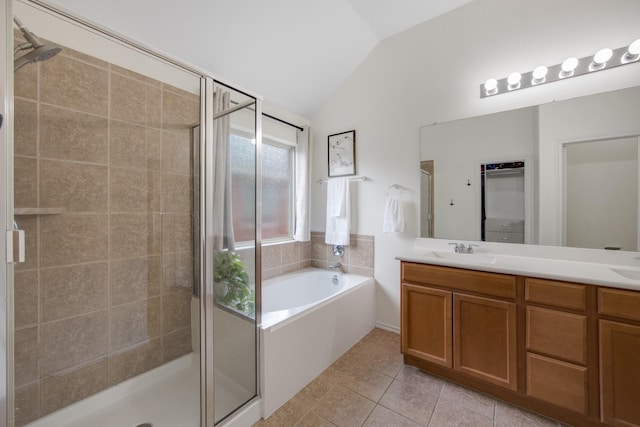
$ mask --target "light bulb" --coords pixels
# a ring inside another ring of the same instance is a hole
[[[600,50],[593,56],[593,60],[589,67],[589,70],[592,71],[601,69],[605,66],[607,61],[611,58],[613,53],[610,48],[605,48]]]
[[[629,45],[627,52],[623,55],[622,60],[621,62],[625,63],[632,62],[639,59],[640,57],[640,39],[637,39]]]
[[[517,72],[514,72],[509,75],[507,79],[509,87],[509,89],[515,89],[519,87],[520,85],[521,78],[521,74]]]
[[[486,81],[484,85],[485,89],[487,95],[491,95],[496,93],[497,91],[497,87],[498,83],[496,79],[495,78],[491,78]]]
[[[574,71],[577,66],[579,62],[577,58],[573,57],[569,57],[571,58],[568,58],[563,62],[561,66],[561,70],[562,70],[559,76],[560,78],[567,77],[573,75]]]
[[[542,65],[535,68],[532,73],[532,78],[533,76],[532,83],[534,84],[538,84],[544,82],[546,76],[548,71],[547,67]]]

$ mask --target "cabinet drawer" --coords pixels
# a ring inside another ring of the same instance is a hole
[[[505,219],[495,218],[487,218],[485,222],[485,231],[498,232],[509,232],[524,233],[524,220]]]
[[[533,354],[527,352],[527,395],[582,414],[587,414],[588,404],[587,368]]]
[[[526,310],[527,318],[527,326],[526,341],[527,349],[581,364],[586,364],[587,344],[587,316],[529,306]]]
[[[555,306],[561,308],[585,311],[586,307],[586,286],[581,285],[542,279],[526,278],[525,285],[525,297],[526,301]]]
[[[480,272],[476,271],[445,267],[422,264],[403,262],[401,267],[402,273],[402,281],[407,282],[442,286],[454,290],[458,290],[475,292],[487,295],[515,299],[515,294],[516,280],[515,276],[493,273]]]
[[[599,313],[626,319],[640,321],[640,292],[626,291],[617,289],[605,288],[599,288],[598,293],[598,299]]]
[[[487,231],[485,235],[485,240],[488,242],[518,243],[524,243],[524,233],[509,232],[505,232]]]

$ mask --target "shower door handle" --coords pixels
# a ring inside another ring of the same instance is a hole
[[[25,235],[24,230],[8,230],[6,233],[6,245],[7,263],[21,263],[25,261]]]

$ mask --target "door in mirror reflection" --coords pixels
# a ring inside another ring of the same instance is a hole
[[[639,138],[635,136],[627,138],[619,138],[568,144],[564,146],[565,156],[565,245],[572,247],[638,251],[638,148]]]

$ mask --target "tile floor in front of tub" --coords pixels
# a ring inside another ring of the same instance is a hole
[[[266,420],[256,423],[253,427],[330,427],[334,426],[395,427],[442,426],[505,427],[511,426],[526,427],[558,427],[563,425],[555,421],[512,406],[485,395],[427,374],[413,367],[404,365],[400,351],[399,335],[379,329],[374,329],[337,361]]]

